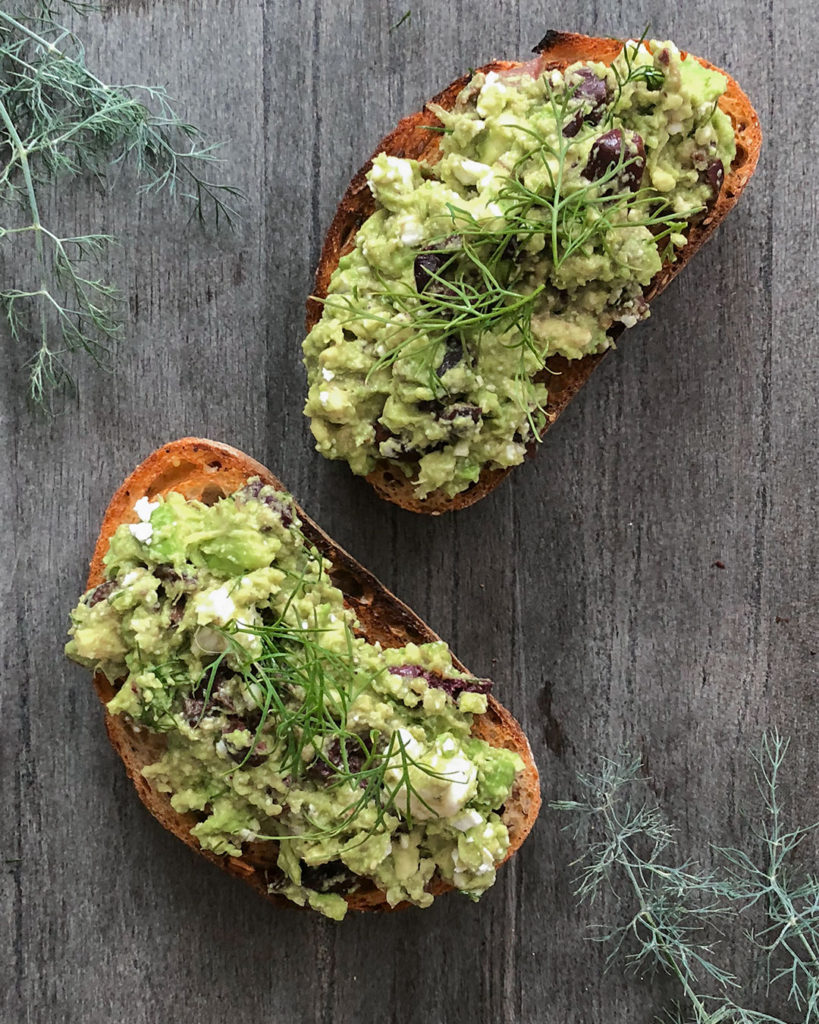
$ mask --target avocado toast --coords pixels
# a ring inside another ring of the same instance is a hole
[[[238,450],[203,439],[185,438],[154,451],[125,481],[109,503],[91,563],[86,593],[74,613],[69,655],[92,669],[109,736],[144,804],[163,826],[211,861],[275,902],[292,901],[340,918],[347,908],[365,910],[428,902],[453,886],[476,898],[494,878],[495,867],[518,849],[534,823],[540,803],[537,769],[520,726],[489,692],[491,684],[470,675],[431,630],[304,514],[268,470]]]
[[[386,498],[412,511],[436,514],[470,505],[487,494],[529,453],[624,330],[648,315],[648,303],[672,280],[732,208],[756,165],[762,140],[757,115],[736,82],[710,64],[667,43],[628,42],[550,32],[530,63],[496,62],[458,80],[386,136],[347,189],[326,238],[308,308],[305,356],[310,387],[306,409],[320,451],[331,458],[344,458]]]

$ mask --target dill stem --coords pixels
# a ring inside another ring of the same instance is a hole
[[[5,21],[9,26],[25,35],[34,42],[43,47],[54,57],[73,63],[78,63],[66,53],[37,33],[5,12],[0,9],[0,21]],[[104,90],[109,90],[109,86],[91,72],[83,63],[82,68],[84,73],[99,87]],[[65,38],[65,32],[59,39]]]
[[[707,1008],[692,987],[688,973],[682,970],[670,946],[663,937],[643,896],[643,888],[634,871],[631,860],[632,852],[626,844],[621,842],[619,846],[619,861],[627,876],[640,905],[640,916],[646,923],[657,943],[663,959],[679,981],[686,996],[691,1002],[701,1021],[707,1021]]]
[[[0,116],[8,132],[19,161],[23,175],[33,223],[32,228],[35,232],[35,240],[36,250],[41,269],[40,294],[48,294],[45,276],[45,254],[39,210],[26,149],[4,103],[0,99]],[[45,310],[41,303],[39,312],[40,326],[40,351],[48,351],[47,336],[47,326]],[[13,22],[6,14],[0,11],[0,16]]]

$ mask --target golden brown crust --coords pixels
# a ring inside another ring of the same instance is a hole
[[[372,156],[351,181],[326,236],[316,274],[314,295],[307,302],[307,331],[321,318],[321,299],[326,296],[330,279],[339,259],[352,248],[356,231],[374,209],[374,200],[364,178],[375,156],[382,152],[436,163],[440,156],[438,134],[427,129],[442,124],[427,108],[403,119],[396,128],[381,140]],[[690,230],[688,243],[679,253],[675,263],[664,266],[646,291],[648,301],[660,293],[691,259],[733,207],[756,167],[761,146],[761,130],[758,117],[746,94],[728,74],[701,58],[691,56],[704,66],[725,75],[728,85],[719,105],[733,121],[737,153],[718,198],[706,217]],[[484,469],[475,485],[451,498],[439,490],[420,500],[413,495],[413,484],[388,462],[379,463],[367,478],[380,496],[410,511],[435,515],[471,505],[491,492],[512,469]],[[478,70],[503,72],[522,68],[536,74],[545,67],[563,68],[579,60],[594,61],[610,64],[622,48],[622,41],[574,34],[549,32],[540,46],[538,58],[525,64],[514,62],[493,62]],[[570,362],[557,355],[546,362],[549,386],[545,434],[592,373],[604,355],[592,355]],[[430,102],[450,109],[470,76],[460,77]]]
[[[265,482],[283,491],[283,485],[264,466],[232,447],[200,438],[185,438],[159,448],[135,469],[113,496],[104,517],[90,565],[87,587],[92,588],[105,580],[103,560],[115,531],[121,523],[137,521],[132,506],[141,497],[177,491],[188,497],[211,502],[238,489],[249,477],[258,476]],[[105,714],[108,736],[119,754],[142,802],[163,826],[211,862],[252,886],[257,892],[276,903],[291,906],[290,901],[268,892],[265,871],[275,864],[276,844],[268,843],[251,844],[242,858],[218,856],[202,849],[190,831],[197,819],[192,815],[180,815],[171,808],[169,797],[153,788],[140,773],[146,765],[156,761],[162,750],[162,738],[129,725],[123,717]],[[344,593],[346,602],[355,612],[368,639],[392,647],[437,641],[441,638],[341,548],[297,507],[305,536],[333,565],[331,577]],[[534,824],[540,805],[538,773],[521,726],[491,695],[487,714],[474,718],[473,733],[492,744],[516,751],[525,763],[503,814],[510,836],[509,857],[519,848]],[[370,887],[346,897],[352,910],[391,910],[382,892]],[[113,688],[103,675],[97,672],[93,683],[103,704],[113,696]],[[437,894],[452,887],[434,879],[432,889]],[[465,671],[464,666],[454,658],[454,665]]]

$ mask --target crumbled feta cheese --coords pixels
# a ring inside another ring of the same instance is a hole
[[[154,509],[159,506],[159,502],[150,502],[147,496],[143,496],[134,504],[134,510],[141,522],[148,522]]]
[[[323,379],[328,382],[333,380],[335,376],[335,372],[324,367],[321,372]]]
[[[453,172],[456,178],[464,185],[473,185],[478,183],[481,189],[487,188],[491,183],[494,175],[491,167],[483,163],[469,159],[462,159],[458,165],[453,165]]]
[[[399,227],[401,243],[406,246],[411,246],[416,245],[423,239],[423,228],[419,219],[413,215],[408,215],[400,219]]]
[[[225,585],[215,590],[198,595],[195,599],[195,607],[199,624],[204,624],[208,622],[212,622],[218,625],[224,625],[235,615],[236,607]]]
[[[409,810],[416,820],[426,820],[435,816],[450,818],[460,811],[473,794],[476,786],[477,772],[476,766],[461,753],[444,754],[443,749],[429,748],[415,739],[408,730],[398,729],[405,755],[416,763],[405,767],[399,750],[393,757],[394,767],[389,768],[385,774],[386,781],[392,785],[401,782],[405,771],[409,776],[413,792],[409,793]],[[407,803],[406,787],[402,784],[396,794],[395,806],[399,809]]]
[[[138,524],[129,524],[129,529],[134,538],[143,543],[150,543],[153,533],[152,525],[148,522],[139,522]]]
[[[463,810],[457,817],[451,819],[450,824],[459,831],[464,832],[480,824],[483,819],[481,813],[474,809],[471,808]]]

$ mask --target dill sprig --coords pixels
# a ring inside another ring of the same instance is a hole
[[[307,819],[313,831],[299,837],[314,840],[335,837],[353,827],[367,807],[375,809],[374,821],[361,838],[391,829],[387,817],[399,812],[410,829],[413,823],[412,805],[416,802],[434,813],[412,782],[411,768],[431,777],[446,777],[411,754],[401,733],[368,729],[364,735],[348,726],[348,712],[353,701],[376,677],[358,671],[352,633],[346,628],[346,649],[340,653],[324,646],[320,639],[327,630],[316,625],[291,625],[286,614],[296,590],[275,621],[259,625],[233,623],[219,631],[227,644],[224,651],[208,666],[204,677],[203,708],[200,719],[204,716],[222,666],[239,679],[240,690],[256,705],[258,716],[251,743],[238,767],[247,765],[262,738],[272,748],[277,772],[296,781],[307,775],[321,778],[323,788],[348,790],[352,798],[339,812],[335,825],[322,826]],[[281,835],[258,835],[257,839],[277,840],[290,837],[285,833]],[[257,642],[252,651],[242,637],[253,637]]]
[[[763,804],[763,819],[753,832],[760,849],[751,853],[732,847],[711,846],[716,868],[709,872],[690,859],[679,863],[673,856],[675,833],[650,793],[640,760],[623,755],[615,759],[603,759],[597,773],[577,775],[583,798],[552,803],[551,807],[577,817],[571,828],[583,847],[576,893],[580,900],[593,903],[609,885],[628,908],[626,922],[595,928],[595,939],[611,944],[607,967],[622,956],[633,969],[658,969],[676,977],[683,995],[679,1005],[662,1019],[680,1024],[762,1024],[785,1024],[784,1019],[741,1005],[734,997],[741,991],[738,979],[716,961],[717,936],[750,917],[753,908],[763,909],[768,923],[760,930],[750,925],[744,933],[750,945],[748,961],[764,960],[768,994],[780,993],[806,1024],[819,1022],[819,878],[811,872],[799,873],[791,861],[799,846],[819,825],[791,828],[785,824],[779,796],[779,775],[789,744],[775,732],[766,733],[755,756],[755,779]]]
[[[651,64],[640,64],[636,62],[636,58],[645,43],[651,26],[647,26],[637,41],[626,40],[619,56],[625,66],[625,74],[621,71],[617,59],[611,65],[615,80],[615,93],[612,104],[607,112],[604,123],[611,123],[618,110],[624,88],[631,82],[644,81],[651,92],[662,88],[664,77],[663,72]]]
[[[650,188],[633,191],[620,185],[624,172],[635,159],[622,146],[618,156],[596,180],[566,178],[573,139],[558,130],[555,143],[535,128],[514,123],[507,126],[530,137],[532,144],[506,175],[495,197],[501,216],[479,219],[465,207],[448,202],[446,215],[439,217],[438,230],[419,252],[441,256],[441,265],[426,270],[427,286],[421,291],[408,282],[389,280],[374,269],[379,288],[375,296],[388,307],[384,313],[372,308],[373,295],[358,293],[331,294],[322,300],[344,326],[364,319],[380,325],[379,350],[366,378],[404,358],[419,361],[434,397],[447,393],[438,368],[444,346],[452,340],[464,350],[479,346],[484,334],[508,335],[507,347],[519,349],[521,356],[516,380],[527,386],[534,374],[525,354],[532,353],[538,373],[548,356],[548,343],[536,339],[531,320],[554,277],[571,257],[601,247],[615,265],[626,266],[611,244],[611,235],[620,230],[646,226],[654,237],[664,261],[674,260],[673,236],[681,234],[702,206],[676,212],[669,201]],[[546,79],[546,95],[556,125],[562,126],[570,115],[577,86],[557,89]],[[532,284],[523,248],[534,238],[543,236],[547,263],[538,284]],[[543,169],[546,185],[540,190],[525,184],[532,169]],[[533,436],[539,437],[535,420],[544,409],[524,403]],[[630,74],[636,78],[641,69],[628,64]]]
[[[104,184],[114,170],[130,161],[147,192],[165,190],[191,201],[194,217],[232,220],[231,202],[241,195],[238,189],[212,181],[204,170],[217,160],[216,146],[205,144],[198,128],[179,117],[163,88],[139,85],[109,85],[87,68],[82,43],[60,20],[59,8],[85,15],[95,8],[92,4],[42,2],[29,12],[0,12],[0,145],[4,156],[0,179],[0,241],[6,244],[7,265],[26,264],[18,248],[28,239],[33,246],[36,269],[33,282],[21,286],[3,285],[0,302],[13,341],[35,347],[28,364],[30,398],[39,405],[47,406],[55,389],[74,383],[68,365],[72,353],[84,352],[99,364],[106,360],[111,343],[121,335],[120,297],[117,288],[99,275],[98,266],[114,239],[106,234],[66,232],[48,225],[44,217],[45,189],[73,178],[89,175]],[[13,258],[8,246],[18,243]]]

